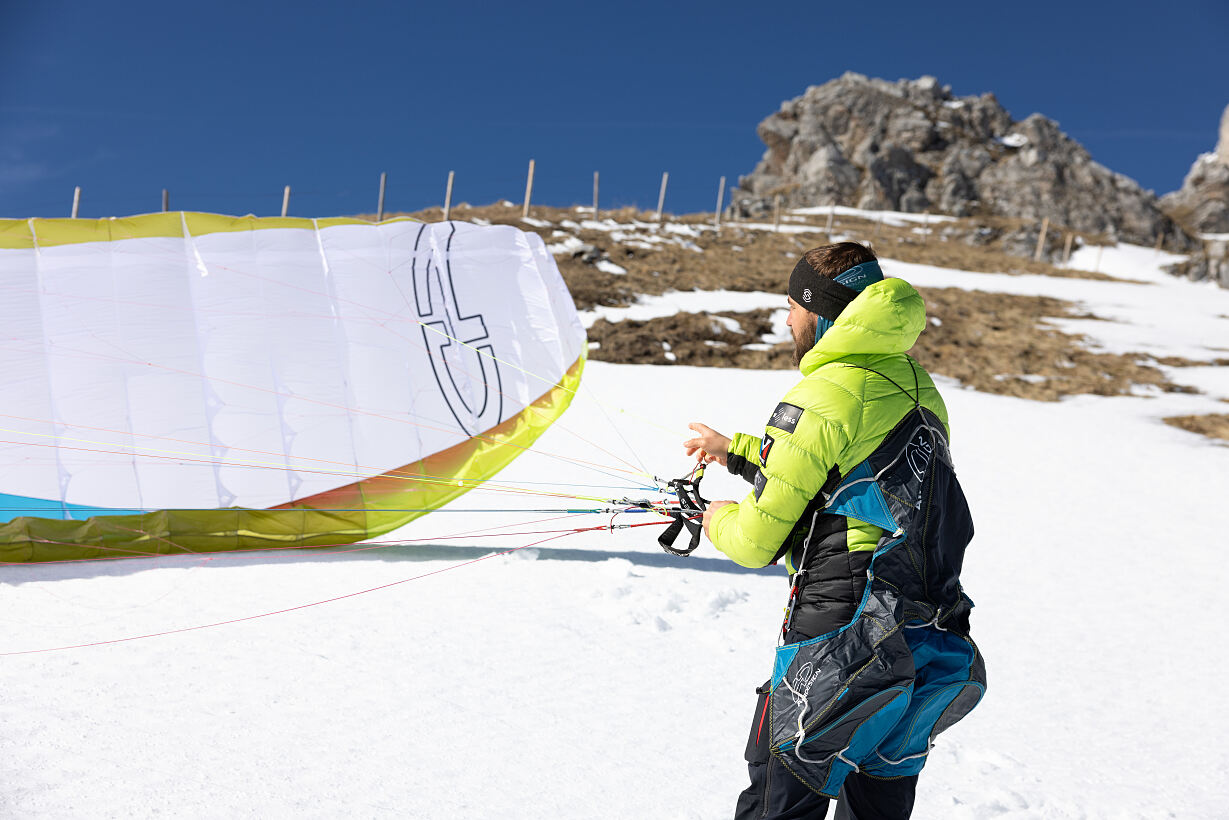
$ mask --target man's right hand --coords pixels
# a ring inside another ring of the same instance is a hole
[[[695,454],[698,461],[706,464],[716,462],[723,466],[727,464],[728,451],[731,444],[731,439],[703,424],[694,422],[687,426],[699,435],[684,442],[685,453],[689,456]]]

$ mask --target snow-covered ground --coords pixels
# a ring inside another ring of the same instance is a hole
[[[742,753],[757,685],[768,677],[786,587],[780,570],[743,571],[706,545],[689,559],[667,556],[656,546],[657,527],[563,535],[559,531],[611,523],[610,515],[460,512],[508,505],[507,496],[481,488],[394,535],[405,544],[375,549],[0,567],[0,818],[246,817],[727,818],[745,777]],[[918,789],[917,818],[1212,818],[1225,816],[1229,787],[1223,683],[1229,671],[1218,621],[1229,572],[1218,558],[1229,485],[1229,448],[1159,422],[1167,414],[1225,411],[1226,369],[1209,367],[1199,381],[1220,384],[1219,394],[1078,398],[1051,404],[981,394],[940,379],[951,412],[954,456],[978,525],[963,580],[975,602],[974,633],[988,660],[989,690],[980,708],[939,739]],[[647,496],[641,472],[671,477],[688,468],[680,445],[694,419],[726,431],[758,431],[794,373],[618,365],[593,362],[571,410],[494,483],[607,498]],[[1073,299],[1108,321],[1078,325],[1104,345],[1211,360],[1229,343],[1229,292],[1163,277],[1149,248],[1104,256],[1100,269],[1144,284],[953,272],[887,261],[884,268],[923,285],[1015,289]],[[715,469],[704,481],[708,497],[740,498],[747,485]],[[545,508],[593,503],[524,496],[520,507]],[[650,516],[626,514],[613,523],[640,523]],[[742,309],[765,306],[749,294]]]

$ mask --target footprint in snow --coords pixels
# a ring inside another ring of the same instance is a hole
[[[731,606],[747,600],[748,594],[744,591],[733,589],[728,589],[714,595],[709,602],[709,608],[710,614],[719,614]]]

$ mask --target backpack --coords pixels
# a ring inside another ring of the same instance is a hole
[[[972,519],[953,466],[944,425],[932,411],[918,404],[904,417],[867,459],[842,478],[819,511],[872,523],[885,531],[870,560],[864,594],[851,620],[842,627],[808,640],[777,646],[769,700],[770,750],[786,768],[820,795],[836,797],[846,776],[855,770],[884,779],[919,773],[937,735],[969,713],[982,698],[986,681],[984,660],[969,635],[968,614],[973,605],[958,583],[965,549],[973,534]]]

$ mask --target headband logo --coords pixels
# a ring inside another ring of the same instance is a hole
[[[812,295],[811,290],[808,288],[803,290],[803,301],[809,303]]]

